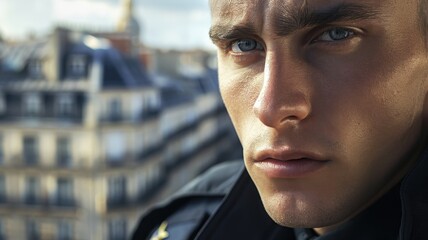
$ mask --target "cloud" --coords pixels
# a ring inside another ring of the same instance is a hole
[[[120,14],[120,9],[117,5],[113,4],[108,1],[94,0],[56,0],[54,3],[54,17],[55,21],[63,24],[67,24],[81,26],[88,28],[109,28],[113,29],[117,21]]]
[[[30,31],[41,31],[46,34],[53,26],[58,24],[91,30],[114,31],[122,11],[122,0],[8,0],[0,0],[0,31],[5,37],[16,36],[24,37]],[[142,28],[142,39],[148,46],[172,48],[213,48],[207,34],[210,23],[209,15],[208,0],[134,0],[136,17],[140,21]]]
[[[29,33],[38,33],[38,35],[48,32],[52,25],[52,0],[35,0],[31,1],[25,0],[0,0],[0,30],[4,36],[11,38],[18,38]]]
[[[133,0],[135,6],[141,6],[147,8],[159,9],[179,11],[186,11],[200,9],[206,9],[208,5],[208,0]],[[103,3],[112,5],[117,6],[121,5],[123,0],[61,0],[63,1],[74,2],[83,1],[91,3]]]
[[[171,48],[187,48],[191,47],[206,48],[211,48],[211,42],[208,37],[208,31],[210,24],[209,11],[205,9],[186,11],[178,11],[171,9],[154,9],[139,7],[138,10],[139,16],[143,24],[143,39],[148,45],[157,47],[164,46],[168,46]]]
[[[208,0],[134,0],[136,5],[144,6],[150,8],[154,8],[167,10],[182,11],[188,11],[206,9],[208,8]]]

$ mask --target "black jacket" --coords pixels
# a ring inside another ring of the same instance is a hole
[[[133,240],[148,240],[163,223],[167,223],[168,238],[161,239],[186,240],[194,239],[199,240],[235,240],[239,239],[254,240],[292,240],[296,239],[294,230],[276,224],[269,218],[264,209],[257,191],[241,161],[219,165],[192,182],[170,200],[154,209],[142,217],[133,235]],[[401,225],[398,235],[394,240],[419,240],[428,239],[428,234],[425,233],[428,229],[428,150],[419,161],[413,170],[404,178],[399,187],[401,202]],[[364,233],[359,233],[352,239],[365,239]]]

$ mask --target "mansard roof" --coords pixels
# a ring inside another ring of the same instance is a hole
[[[52,71],[52,60],[54,65],[58,67],[59,71],[57,75],[57,79],[49,80],[51,86],[53,81],[61,85],[61,82],[71,80],[67,78],[67,70],[69,58],[73,55],[82,55],[86,57],[85,68],[88,69],[84,78],[90,81],[95,81],[91,75],[92,67],[96,65],[102,69],[98,80],[101,88],[135,88],[149,86],[153,85],[149,75],[139,59],[133,56],[127,56],[116,49],[105,39],[94,37],[88,34],[80,33],[75,33],[62,29],[55,31],[50,38],[41,40],[10,44],[4,43],[0,43],[0,84],[4,86],[5,83],[11,82],[15,85],[30,80],[28,73],[28,68],[31,61],[38,60],[43,64],[50,60],[50,67],[43,67],[43,71]],[[38,79],[30,81],[41,81],[49,79]]]

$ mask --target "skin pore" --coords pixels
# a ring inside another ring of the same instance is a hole
[[[283,226],[314,228],[320,235],[331,231],[366,208],[397,184],[415,163],[419,151],[423,144],[423,120],[426,110],[428,62],[424,39],[420,26],[419,1],[369,0],[211,0],[212,24],[210,36],[218,48],[220,88],[225,104],[243,147],[245,165],[260,194],[265,210],[274,221]],[[308,158],[313,158],[323,162],[323,166],[317,170],[298,177],[280,177],[267,174],[258,164],[267,154],[270,159],[296,154]],[[280,153],[270,157],[271,152]]]

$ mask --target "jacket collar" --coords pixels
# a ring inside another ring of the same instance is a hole
[[[197,240],[218,239],[226,240],[245,239],[278,239],[277,235],[282,237],[279,239],[294,239],[294,234],[293,229],[281,227],[272,221],[265,211],[256,188],[245,169],[242,169],[241,174],[237,181],[216,212],[212,215],[196,238]]]
[[[411,240],[422,239],[426,234],[428,226],[428,148],[426,148],[416,165],[402,181],[400,193],[402,205],[402,216],[400,234],[399,240]]]

